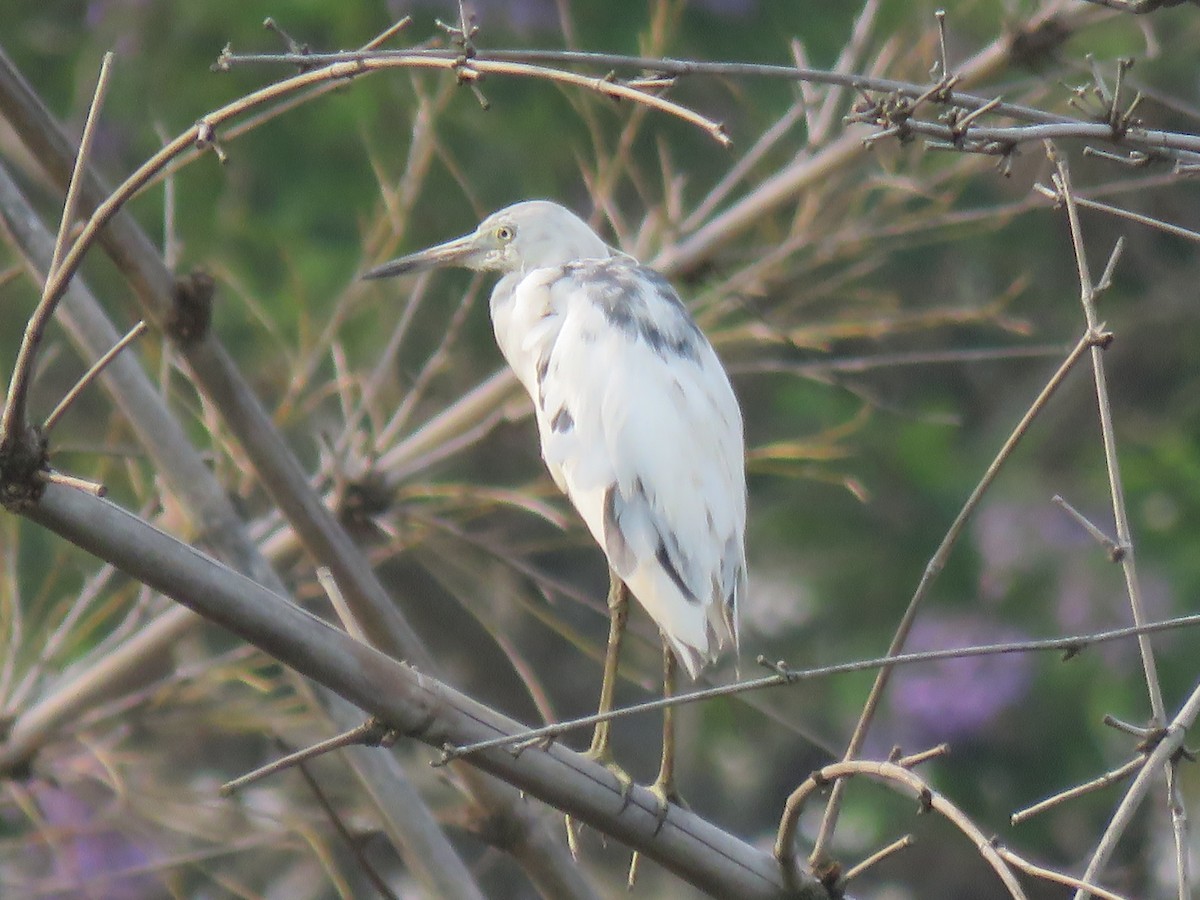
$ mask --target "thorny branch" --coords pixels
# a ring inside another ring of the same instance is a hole
[[[774,674],[712,687],[620,707],[604,714],[593,714],[535,728],[471,745],[446,747],[436,765],[443,765],[452,760],[497,747],[508,747],[518,752],[529,747],[545,746],[564,734],[610,720],[726,697],[848,673],[961,658],[1053,651],[1063,652],[1065,661],[1071,659],[1093,645],[1185,628],[1200,626],[1199,614],[1083,635],[914,652],[810,668],[792,668],[782,661],[770,662],[760,657],[757,663],[771,670]]]
[[[1070,138],[1141,150],[1149,158],[1172,159],[1184,164],[1200,162],[1200,136],[1144,128],[1130,113],[1117,107],[1118,95],[1095,116],[1101,121],[1089,121],[956,90],[951,77],[930,85],[798,66],[703,61],[552,50],[479,50],[467,63],[450,51],[437,49],[305,54],[222,54],[217,67],[257,64],[369,64],[379,60],[410,60],[415,57],[459,63],[470,71],[485,73],[505,64],[523,67],[532,64],[587,65],[607,70],[615,68],[657,72],[672,79],[699,76],[779,79],[850,88],[865,96],[846,121],[875,124],[880,130],[868,138],[925,136],[935,142],[935,146],[1006,157],[1019,145],[1035,141]],[[977,122],[986,115],[1028,124],[1007,126],[982,126]],[[931,119],[916,118],[918,111],[925,105],[945,109],[944,115]],[[711,123],[688,119],[709,130]]]

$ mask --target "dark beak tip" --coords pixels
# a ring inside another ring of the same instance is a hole
[[[379,280],[396,276],[408,271],[408,267],[398,266],[393,263],[385,263],[385,264],[375,267],[365,272],[359,276],[360,280]]]

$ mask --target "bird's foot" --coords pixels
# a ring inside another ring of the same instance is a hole
[[[617,780],[622,802],[622,811],[628,803],[634,780],[625,769],[615,762],[610,749],[606,746],[598,748],[594,747],[583,753],[584,757],[605,767]]]
[[[599,747],[594,746],[582,754],[586,758],[603,766],[611,773],[617,781],[622,803],[621,812],[628,804],[634,782],[633,778],[620,765],[616,763],[609,748],[603,745]],[[569,814],[565,819],[568,847],[573,859],[579,860],[578,824]]]
[[[670,807],[673,804],[684,809],[690,808],[678,791],[673,780],[665,780],[660,778],[647,788],[656,799],[657,807],[655,836],[660,832],[666,821]]]

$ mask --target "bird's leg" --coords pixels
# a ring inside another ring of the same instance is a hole
[[[599,716],[612,712],[621,643],[628,615],[629,589],[615,572],[610,570],[610,588],[608,598],[610,621],[610,630],[605,656],[602,685],[598,711]],[[610,746],[610,719],[596,723],[590,748],[585,755],[602,764],[614,774],[621,786],[623,797],[627,797],[633,783],[632,779],[613,759]]]
[[[662,753],[660,771],[650,790],[659,801],[659,830],[664,823],[671,803],[684,805],[675,785],[674,771],[675,749],[674,707],[668,704],[663,710],[663,726]],[[663,697],[668,700],[675,694],[678,661],[668,639],[663,635]]]

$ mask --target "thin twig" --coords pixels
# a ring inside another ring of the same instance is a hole
[[[55,470],[39,471],[36,478],[47,484],[59,484],[77,489],[99,498],[105,497],[107,490],[105,485],[81,477],[69,475]]]
[[[364,630],[351,610],[329,568],[321,565],[316,570],[316,575],[318,582],[326,594],[345,631],[363,643],[369,643]]]
[[[145,320],[141,320],[106,353],[92,365],[62,399],[46,419],[42,426],[42,434],[48,434],[76,399],[125,348],[149,329]]]
[[[313,758],[348,746],[387,746],[393,733],[390,728],[374,717],[362,724],[326,740],[289,754],[222,785],[219,791],[222,796],[230,796],[252,783]]]
[[[971,657],[1047,651],[1062,651],[1073,657],[1090,645],[1129,638],[1144,634],[1200,625],[1200,613],[1141,626],[1131,626],[1087,635],[895,654],[882,657],[804,669],[790,668],[784,662],[768,663],[760,658],[759,662],[772,670],[773,674],[754,679],[678,694],[669,698],[659,698],[619,708],[604,714],[594,714],[530,729],[467,745],[446,748],[435,765],[493,748],[533,746],[551,741],[568,732],[614,719],[805,681],[872,669]],[[930,751],[905,758],[903,763],[916,764],[931,754],[941,754],[945,750],[940,746]]]
[[[1162,726],[1157,726],[1149,728],[1137,726],[1123,721],[1110,714],[1106,714],[1102,720],[1102,724],[1144,741],[1151,740],[1156,734],[1161,738]]]
[[[66,193],[60,225],[56,238],[50,266],[47,275],[48,280],[61,263],[78,206],[79,195],[82,184],[81,173],[88,164],[99,115],[107,90],[113,54],[110,50],[103,57],[92,101],[89,107],[81,137],[80,144]]]
[[[1124,549],[1085,516],[1076,509],[1060,495],[1055,495],[1051,501],[1061,508],[1073,519],[1099,544],[1104,548],[1107,555],[1111,561],[1118,562],[1124,556]]]
[[[106,95],[113,55],[111,51],[104,55],[66,192],[62,216],[40,302],[28,321],[18,353],[3,412],[0,416],[0,447],[6,446],[17,438],[17,429],[24,428],[28,390],[36,362],[36,355],[46,326],[53,315],[62,287],[52,292],[51,287],[64,256],[64,250],[76,213],[83,180],[81,175],[87,168],[100,111]]]
[[[1015,826],[1059,804],[1126,779],[1140,768],[1146,762],[1147,753],[1141,753],[1124,764],[1092,780],[1063,791],[1016,812],[1010,818],[1011,824]]]
[[[898,852],[911,847],[915,842],[913,835],[908,834],[872,854],[855,865],[846,870],[841,879],[843,883],[848,882],[874,866]]]
[[[1105,460],[1116,529],[1116,543],[1123,551],[1121,563],[1134,622],[1139,624],[1147,619],[1136,569],[1133,541],[1126,506],[1115,439],[1115,432],[1103,358],[1103,344],[1093,344],[1090,349]],[[1080,298],[1089,333],[1101,328],[1096,310],[1097,286],[1092,279],[1066,160],[1051,144],[1047,144],[1047,152],[1057,171],[1057,183],[1066,207],[1080,284]],[[1138,641],[1152,713],[1156,722],[1164,722],[1166,715],[1152,645],[1147,637],[1140,636]]]
[[[1103,212],[1156,229],[1170,235],[1194,242],[1200,243],[1200,232],[1185,228],[1142,214],[1108,204],[1076,196],[1074,201],[1077,206]],[[1033,188],[1042,195],[1061,203],[1064,199],[1060,193],[1044,185],[1036,184]]]
[[[996,850],[1004,860],[1022,871],[1041,879],[1079,889],[1085,889],[1091,894],[1103,900],[1130,900],[1125,897],[1064,873],[1037,865],[1025,859],[1007,848],[1000,846]]]

